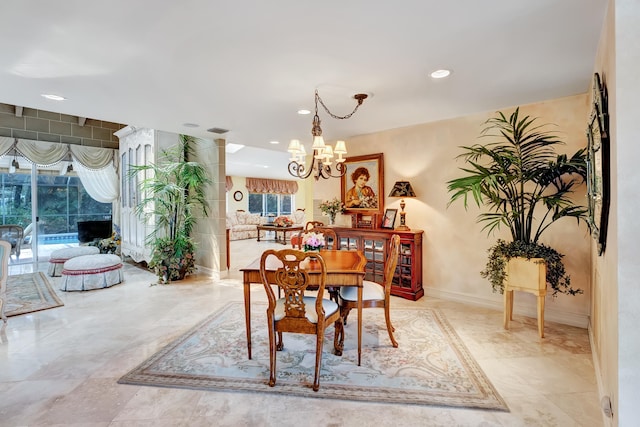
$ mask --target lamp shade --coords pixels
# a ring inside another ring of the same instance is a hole
[[[417,197],[409,181],[397,181],[394,185],[390,193],[389,192],[389,197]]]

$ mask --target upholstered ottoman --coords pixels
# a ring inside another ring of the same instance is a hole
[[[110,254],[96,254],[92,255],[84,255],[72,258],[65,262],[62,272],[62,282],[60,288],[63,291],[82,291],[106,288],[122,282],[122,263],[120,257]]]
[[[77,246],[79,247],[74,247],[59,249],[52,252],[49,260],[48,275],[52,277],[60,277],[65,262],[70,259],[79,256],[86,255],[99,254],[100,250],[95,246]]]

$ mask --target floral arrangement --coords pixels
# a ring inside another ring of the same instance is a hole
[[[377,196],[364,196],[360,198],[360,203],[357,208],[378,208],[378,200]]]
[[[302,234],[302,244],[305,252],[308,251],[315,251],[319,250],[325,246],[325,242],[324,235],[321,233],[310,232]]]
[[[288,217],[284,216],[279,216],[273,221],[273,225],[280,227],[288,227],[293,225],[293,221]]]
[[[343,213],[345,208],[343,203],[335,197],[331,200],[326,200],[322,202],[319,206],[320,210],[325,214],[331,217],[335,217],[336,213]]]
[[[113,224],[113,229],[112,236],[108,238],[99,241],[92,246],[97,246],[102,254],[115,254],[120,255],[120,245],[121,243],[120,228],[117,224]],[[92,245],[91,243],[88,245]]]

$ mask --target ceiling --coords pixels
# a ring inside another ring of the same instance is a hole
[[[587,92],[608,0],[461,0],[455,1],[409,0],[396,1],[332,0],[311,3],[299,0],[247,1],[184,0],[177,2],[114,0],[99,4],[83,1],[46,2],[27,0],[18,2],[1,2],[0,13],[5,18],[0,29],[0,102],[214,139],[219,137],[247,147],[227,157],[227,175],[286,178],[287,147],[289,139],[299,139],[309,147],[312,116],[297,115],[299,108],[312,110],[316,88],[333,114],[346,115],[355,105],[352,95],[362,92],[371,95],[350,120],[335,120],[320,110],[324,140],[346,139],[358,135]],[[428,73],[441,67],[453,70],[448,79],[433,80]],[[58,102],[42,98],[44,93],[61,95],[68,99]],[[214,126],[230,131],[219,136],[206,131]],[[199,127],[184,127],[186,122]]]

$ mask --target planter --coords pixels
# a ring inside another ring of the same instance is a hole
[[[504,283],[504,328],[509,330],[509,323],[513,316],[513,291],[520,291],[532,293],[537,296],[537,304],[538,332],[540,337],[544,338],[544,309],[547,285],[546,280],[546,265],[544,259],[540,258],[532,258],[516,257],[511,259],[507,262],[506,271],[506,277]]]

